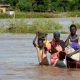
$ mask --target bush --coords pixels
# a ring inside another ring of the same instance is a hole
[[[54,20],[46,19],[37,19],[35,20],[34,20],[32,25],[29,29],[30,32],[35,32],[39,31],[44,32],[53,32],[53,30],[57,30],[55,29],[60,30],[64,28],[58,23],[53,21]]]
[[[0,28],[0,33],[6,33],[6,29],[2,28]]]
[[[69,12],[67,13],[69,17],[80,17],[80,12],[79,11],[75,11],[73,12]]]
[[[22,12],[18,12],[15,14],[15,18],[26,18],[26,13]]]
[[[33,26],[29,28],[30,33],[31,32],[35,32],[39,31],[44,32],[49,32],[47,31],[52,30],[52,25],[54,25],[50,23],[53,23],[49,21],[44,19],[36,19],[38,20],[34,20],[32,25]]]
[[[12,18],[14,16],[11,16],[5,13],[0,13],[0,18]]]
[[[31,11],[32,7],[32,3],[25,0],[19,0],[19,3],[17,4],[17,8],[21,10],[19,11],[26,11],[24,12],[28,11]]]
[[[10,23],[10,27],[6,29],[7,32],[14,33],[27,33],[28,32],[27,28],[27,24],[22,22],[15,22],[17,23],[12,24],[14,23]]]

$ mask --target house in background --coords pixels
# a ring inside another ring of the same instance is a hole
[[[0,13],[6,13],[7,9],[10,5],[6,4],[4,4],[0,3]]]

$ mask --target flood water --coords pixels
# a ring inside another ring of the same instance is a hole
[[[32,44],[32,41],[35,35],[36,34],[0,34],[0,80],[80,80],[80,70],[78,69],[63,69],[51,66],[38,66],[38,62],[36,54],[36,51]],[[51,41],[52,37],[52,34],[49,34],[48,36],[48,40],[49,38]],[[68,37],[66,35],[62,35],[62,38]],[[49,61],[49,56],[50,56],[48,52],[48,59]]]

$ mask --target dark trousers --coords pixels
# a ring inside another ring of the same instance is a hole
[[[76,68],[76,61],[68,57],[66,58],[67,60],[67,67],[70,68]]]

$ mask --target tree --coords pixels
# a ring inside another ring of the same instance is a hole
[[[50,8],[50,0],[35,0],[34,4],[33,5],[33,10],[39,12],[44,12],[49,10]]]
[[[32,9],[32,2],[28,0],[19,0],[19,2],[17,4],[17,8],[18,8],[22,11],[31,11]]]
[[[19,9],[21,11],[32,11],[41,12],[54,11],[62,11],[60,12],[65,11],[65,12],[68,11],[80,10],[80,0],[0,0],[0,3],[5,3],[3,4],[7,3],[11,5],[10,7],[14,9]]]

